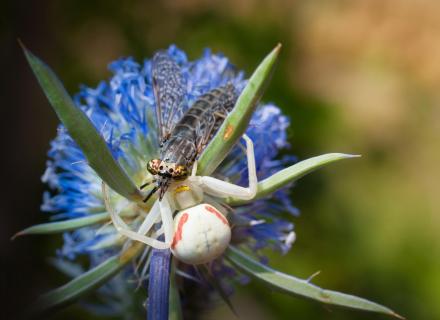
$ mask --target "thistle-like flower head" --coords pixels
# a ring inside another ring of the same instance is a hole
[[[254,105],[271,72],[279,47],[266,58],[248,81],[224,56],[206,50],[199,59],[190,62],[183,51],[171,45],[167,51],[179,66],[186,83],[186,100],[190,106],[202,94],[228,83],[232,84],[241,95],[231,115],[229,126],[235,129],[245,126],[243,130],[253,141],[259,183],[256,197],[250,201],[211,199],[231,213],[228,217],[232,233],[230,246],[224,254],[205,267],[197,267],[176,261],[170,270],[167,254],[157,254],[149,247],[125,238],[111,222],[108,203],[117,211],[124,224],[135,231],[140,226],[151,208],[150,203],[142,204],[131,186],[141,185],[148,177],[147,162],[158,157],[159,144],[154,116],[156,105],[152,82],[152,61],[147,59],[141,63],[129,58],[120,59],[110,64],[111,78],[98,84],[96,88],[83,86],[72,102],[50,69],[25,49],[26,56],[51,103],[65,126],[59,125],[57,136],[51,143],[47,168],[41,180],[50,186],[43,198],[42,210],[51,214],[53,222],[28,228],[18,234],[28,234],[62,232],[64,244],[56,253],[55,265],[74,279],[66,285],[43,297],[40,304],[51,309],[70,302],[97,288],[97,300],[90,301],[82,300],[84,306],[96,312],[133,318],[136,313],[144,312],[143,305],[147,295],[136,287],[149,285],[150,308],[152,298],[167,305],[164,309],[168,313],[168,290],[172,287],[171,297],[181,297],[183,309],[195,306],[191,297],[216,291],[227,301],[234,283],[247,282],[249,275],[286,291],[330,303],[392,314],[391,310],[363,299],[332,292],[323,297],[322,289],[302,280],[275,272],[267,266],[261,249],[270,248],[286,254],[295,239],[291,217],[297,213],[288,195],[288,188],[294,181],[307,173],[328,163],[353,156],[341,154],[329,154],[312,158],[291,166],[295,159],[291,156],[280,156],[278,151],[289,148],[286,131],[290,120],[273,104]],[[248,185],[247,162],[239,140],[211,175],[238,185]],[[115,190],[108,199],[102,191],[102,180]],[[245,121],[246,110],[254,110],[249,122]],[[235,108],[245,116],[234,118]],[[176,308],[176,299],[170,299]]]
[[[84,86],[74,98],[76,105],[82,109],[104,137],[114,156],[123,166],[125,170],[139,185],[148,173],[146,166],[149,160],[157,157],[158,145],[154,116],[155,101],[151,81],[151,60],[146,60],[142,63],[137,63],[131,58],[123,58],[109,64],[113,75],[108,82],[101,82],[95,89]],[[88,164],[83,153],[64,127],[60,124],[56,138],[52,141],[46,171],[41,179],[50,186],[51,192],[45,192],[42,210],[52,213],[52,218],[58,220],[84,218],[99,214],[105,214],[106,209],[101,191],[101,179]],[[277,192],[272,199],[263,199],[233,209],[236,215],[233,219],[235,226],[232,230],[232,243],[240,243],[256,253],[268,246],[286,253],[291,246],[293,223],[280,218],[280,210],[297,214],[284,188]],[[265,179],[293,160],[289,157],[278,158],[278,150],[289,147],[286,137],[289,121],[274,104],[259,105],[246,132],[254,142],[257,168],[259,179]],[[243,73],[236,70],[226,57],[206,50],[200,59],[188,61],[186,54],[172,45],[167,51],[179,64],[187,81],[187,98],[190,105],[198,96],[227,83],[232,83],[241,91],[246,83]],[[125,241],[107,219],[103,219],[100,223],[63,233],[64,243],[57,253],[58,259],[72,261],[83,255],[89,257],[91,267],[98,265],[110,255],[119,253]],[[246,184],[246,159],[241,147],[237,145],[214,175],[238,184]],[[141,223],[146,214],[121,196],[114,195],[114,206],[129,218],[133,227]],[[126,270],[126,283],[120,282],[124,287],[136,287],[129,280],[136,280],[135,270]],[[218,261],[215,269],[220,276],[227,276],[225,261]],[[147,271],[149,259],[146,255],[140,267]]]

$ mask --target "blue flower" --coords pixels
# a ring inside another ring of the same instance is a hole
[[[83,86],[73,101],[83,110],[104,138],[114,156],[136,183],[140,185],[146,170],[146,162],[158,156],[158,144],[154,119],[155,102],[151,80],[151,59],[139,64],[131,58],[124,58],[111,63],[109,67],[113,75],[108,82],[101,82],[95,89]],[[106,213],[101,190],[101,180],[86,162],[84,154],[61,124],[56,137],[51,143],[47,168],[42,179],[51,188],[43,197],[42,210],[50,213],[53,220],[64,220]],[[285,187],[271,196],[248,204],[234,207],[232,238],[232,243],[253,252],[262,260],[261,250],[268,247],[286,254],[294,240],[293,225],[290,221],[282,219],[280,213],[287,212],[296,215],[297,211],[292,205]],[[254,114],[246,133],[254,142],[258,177],[263,180],[296,160],[289,156],[278,157],[279,150],[289,148],[286,136],[289,121],[274,104],[260,105]],[[88,268],[93,268],[113,254],[120,252],[125,240],[106,219],[99,223],[63,234],[64,245],[57,252],[58,261],[57,266],[69,275],[70,266],[81,257],[88,257]],[[236,70],[225,56],[205,50],[201,58],[190,62],[183,51],[171,45],[167,51],[180,66],[187,83],[187,100],[190,104],[207,91],[230,82],[241,92],[246,83],[243,73]],[[127,299],[127,292],[134,292],[136,285],[144,284],[148,267],[150,251],[146,251],[130,266],[98,291],[101,295],[99,304],[84,303],[86,307],[100,313],[127,314],[128,310],[139,310],[140,305],[137,299]],[[236,146],[213,175],[241,185],[247,185],[247,169],[246,158],[240,146]],[[246,282],[245,278],[220,257],[211,267],[214,274],[221,278],[227,292],[231,291],[229,286],[233,281]],[[198,281],[193,267],[179,264],[177,273],[189,281]],[[143,216],[136,211],[127,209],[121,213],[130,220],[130,225],[133,229],[142,222]],[[128,201],[115,193],[112,198],[115,207],[124,208]]]

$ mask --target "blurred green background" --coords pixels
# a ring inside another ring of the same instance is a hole
[[[320,286],[368,298],[388,306],[409,319],[440,319],[440,199],[439,194],[440,134],[440,1],[382,0],[336,1],[321,0],[273,1],[244,0],[234,1],[66,1],[10,1],[4,4],[0,25],[2,76],[2,172],[1,273],[2,309],[7,319],[12,319],[40,293],[65,281],[46,261],[62,240],[57,236],[18,239],[11,243],[8,238],[15,232],[31,224],[45,221],[46,217],[38,209],[44,187],[39,180],[44,169],[49,140],[55,136],[57,120],[31,73],[16,43],[18,36],[33,51],[51,65],[64,82],[70,93],[76,92],[80,83],[93,86],[110,75],[106,64],[119,57],[131,55],[140,60],[173,43],[186,51],[191,59],[197,58],[205,47],[222,52],[249,74],[278,41],[283,44],[281,58],[264,100],[276,103],[292,119],[289,134],[293,153],[301,159],[328,152],[362,153],[362,158],[338,163],[303,178],[292,191],[292,196],[302,215],[294,219],[298,240],[286,257],[271,253],[271,266],[304,279],[321,269],[321,274],[313,281]],[[232,299],[242,319],[384,319],[388,317],[335,308],[273,292],[253,282],[239,291]],[[201,315],[201,319],[231,319],[235,316],[224,307],[220,306]],[[76,307],[71,307],[57,317],[61,319],[89,319]]]

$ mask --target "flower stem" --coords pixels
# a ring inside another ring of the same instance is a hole
[[[151,258],[149,276],[148,295],[147,316],[147,320],[168,320],[169,310],[169,291],[171,258],[171,254],[170,250],[163,250],[153,249]]]

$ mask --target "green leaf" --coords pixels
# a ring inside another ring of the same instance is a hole
[[[258,183],[257,194],[251,201],[262,198],[274,192],[288,184],[294,182],[307,174],[333,162],[344,159],[349,159],[359,157],[358,155],[354,155],[338,153],[331,153],[310,158],[297,163],[276,173],[268,178],[263,180]],[[228,199],[228,204],[233,205],[240,205],[249,202],[234,198]]]
[[[245,132],[254,111],[263,93],[265,88],[269,82],[272,74],[282,45],[278,44],[264,59],[252,75],[243,91],[239,97],[235,106],[224,122],[215,136],[206,148],[198,161],[198,168],[197,173],[200,175],[210,175],[224,159],[237,141]]]
[[[109,215],[106,211],[105,213],[95,214],[89,216],[61,221],[40,224],[32,226],[21,231],[14,235],[12,239],[14,239],[19,236],[37,234],[45,234],[58,233],[72,230],[87,226],[101,222],[109,219]]]
[[[272,287],[285,293],[304,297],[319,301],[323,303],[367,311],[381,313],[403,319],[403,318],[390,309],[386,307],[371,301],[351,295],[329,290],[323,289],[311,283],[310,280],[303,280],[274,270],[254,260],[233,246],[229,246],[226,255],[228,260],[243,272],[256,279]]]
[[[114,276],[129,262],[139,254],[144,247],[141,243],[136,243],[119,255],[114,256],[110,258],[94,268],[84,273],[80,276],[72,280],[66,284],[40,297],[36,302],[34,306],[33,311],[39,314],[53,311],[75,302],[76,300],[98,288]]]
[[[175,263],[175,259],[173,259],[172,264],[172,268],[170,276],[170,281],[169,304],[169,320],[182,320],[183,318],[181,306],[180,299],[179,291],[177,286],[176,279],[175,269],[176,269]]]
[[[60,81],[55,74],[47,65],[34,55],[21,44],[26,57],[36,77],[58,117],[67,129],[71,136],[79,146],[85,155],[89,164],[103,180],[115,191],[126,198],[135,201],[141,200],[141,195],[137,188],[119,164],[113,157],[106,143],[92,123],[80,108],[76,107],[74,103]]]

